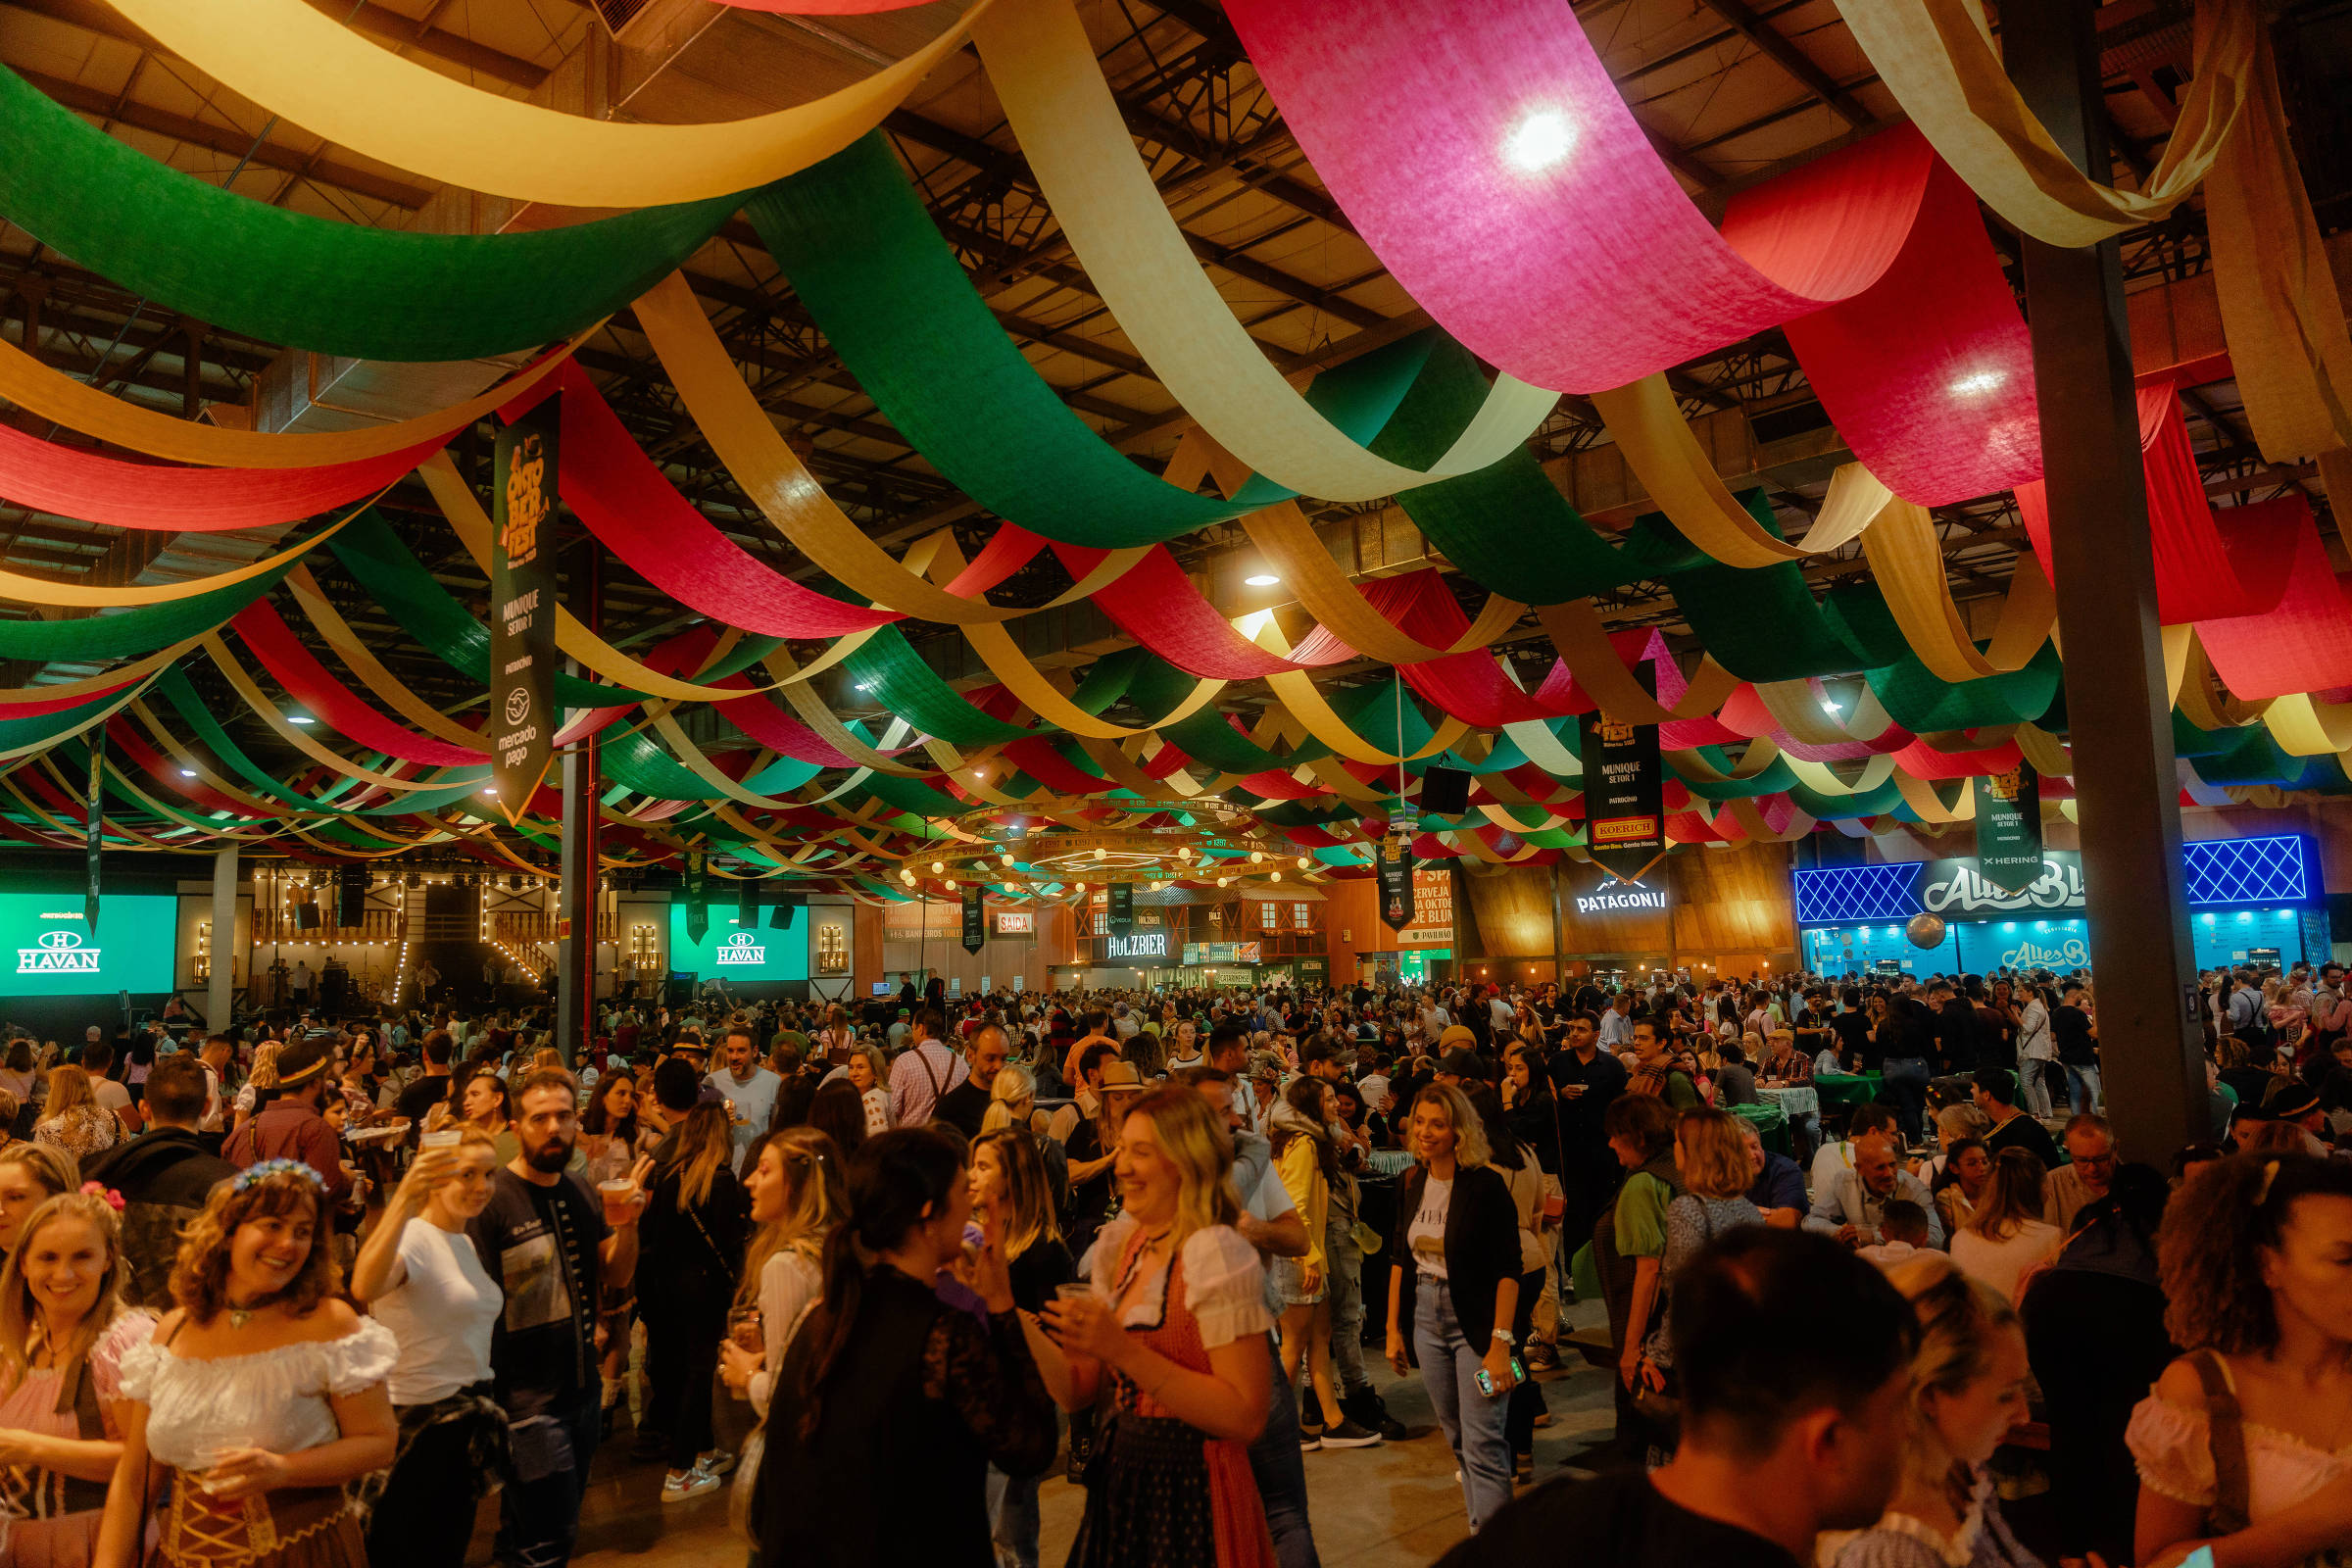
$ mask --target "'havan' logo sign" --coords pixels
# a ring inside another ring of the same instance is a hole
[[[764,948],[748,932],[738,932],[731,935],[714,952],[714,961],[719,964],[764,964]]]
[[[84,946],[82,934],[69,929],[54,929],[40,933],[33,948],[19,948],[18,974],[41,974],[67,972],[97,973],[100,968],[100,949]]]

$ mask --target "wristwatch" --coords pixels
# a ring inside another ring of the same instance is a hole
[[[1512,1343],[1514,1337],[1508,1329],[1497,1327],[1491,1332],[1493,1339],[1508,1344]]]

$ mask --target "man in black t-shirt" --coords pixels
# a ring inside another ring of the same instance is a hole
[[[1748,1226],[1730,1232],[1677,1275],[1672,1332],[1681,1389],[1681,1442],[1674,1459],[1654,1472],[1626,1471],[1587,1482],[1557,1481],[1523,1494],[1442,1559],[1439,1568],[1507,1568],[1570,1558],[1585,1568],[1791,1568],[1812,1562],[1817,1532],[1875,1525],[1893,1492],[1907,1446],[1909,1365],[1916,1335],[1912,1309],[1875,1268],[1823,1237]]]
[[[2017,1108],[2017,1075],[2003,1068],[1986,1068],[1974,1073],[1973,1102],[1992,1121],[1992,1130],[1984,1137],[1987,1152],[1995,1158],[2007,1148],[2024,1148],[2036,1156],[2047,1171],[2059,1163],[2056,1142],[2041,1122]]]
[[[503,1490],[496,1557],[502,1563],[553,1568],[569,1561],[592,1456],[602,1436],[601,1378],[596,1331],[600,1288],[628,1284],[637,1262],[637,1216],[649,1160],[640,1160],[630,1179],[638,1190],[618,1196],[610,1226],[602,1198],[567,1168],[577,1138],[576,1086],[563,1069],[542,1067],[525,1078],[516,1097],[518,1154],[496,1174],[489,1203],[467,1228],[481,1262],[504,1292],[504,1308],[494,1331],[491,1356],[498,1398],[509,1416],[514,1475]]]
[[[452,1036],[445,1030],[434,1030],[425,1035],[420,1044],[422,1073],[400,1091],[396,1101],[397,1113],[411,1123],[409,1142],[413,1145],[421,1133],[424,1120],[432,1106],[446,1102],[453,1082],[452,1067],[455,1046]]]
[[[2082,1006],[2083,989],[2080,984],[2069,984],[2064,991],[2060,1006],[2052,1013],[2051,1030],[2058,1062],[2066,1074],[2071,1109],[2077,1113],[2098,1110],[2101,1098],[2096,1023]]]

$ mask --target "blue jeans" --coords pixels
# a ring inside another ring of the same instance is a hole
[[[1885,1087],[1894,1100],[1898,1125],[1906,1141],[1915,1144],[1922,1140],[1924,1131],[1924,1109],[1932,1074],[1927,1061],[1920,1057],[1888,1058],[1882,1063]]]
[[[991,1522],[996,1563],[1002,1568],[1038,1568],[1041,1520],[1039,1494],[1043,1476],[1009,1477],[991,1464],[986,1473],[986,1499]]]
[[[1285,1379],[1273,1337],[1262,1336],[1271,1364],[1269,1413],[1264,1427],[1247,1454],[1266,1517],[1279,1568],[1320,1568],[1308,1516],[1308,1504],[1296,1398],[1284,1396]]]
[[[506,1482],[501,1494],[501,1517],[493,1560],[511,1568],[560,1568],[570,1561],[592,1460],[602,1434],[602,1409],[593,1388],[574,1411],[553,1411],[559,1431],[535,1428],[538,1440],[517,1444],[516,1477]]]
[[[1417,1282],[1414,1336],[1421,1375],[1440,1423],[1460,1468],[1469,1525],[1473,1533],[1494,1517],[1513,1497],[1513,1468],[1505,1428],[1508,1397],[1491,1397],[1480,1391],[1476,1379],[1486,1348],[1467,1344],[1455,1317],[1446,1284],[1426,1277]]]
[[[1327,1227],[1325,1242],[1333,1356],[1340,1394],[1345,1397],[1370,1388],[1361,1334],[1366,1309],[1361,1281],[1362,1255],[1348,1224],[1334,1218]]]
[[[2063,1064],[2067,1080],[2070,1109],[2075,1114],[2096,1109],[2101,1099],[2100,1069],[2097,1065],[2083,1066]]]

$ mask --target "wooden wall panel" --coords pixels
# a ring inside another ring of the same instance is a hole
[[[1551,869],[1548,865],[1503,867],[1490,874],[1467,873],[1460,879],[1468,894],[1464,922],[1464,957],[1550,959],[1553,953]]]

